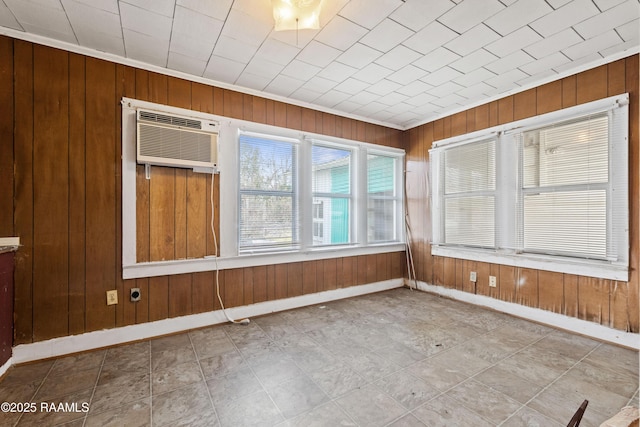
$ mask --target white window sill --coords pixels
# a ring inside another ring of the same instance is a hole
[[[215,257],[207,257],[203,258],[139,263],[123,266],[123,279],[130,279],[189,273],[220,270],[287,263],[374,254],[397,252],[405,250],[405,243],[394,242],[389,244],[360,247],[349,246],[345,247],[325,247],[303,251],[290,251],[255,254],[246,254],[230,257],[221,257],[216,261]]]
[[[550,256],[531,254],[506,254],[488,250],[432,245],[432,255],[454,258],[467,259],[467,260],[542,270],[621,281],[629,281],[629,276],[628,266],[613,264],[605,261],[570,258],[566,257]]]

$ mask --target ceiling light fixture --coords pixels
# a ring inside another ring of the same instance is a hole
[[[309,29],[320,29],[320,24],[319,19],[322,0],[272,0],[273,14],[275,22],[275,30],[279,31]]]

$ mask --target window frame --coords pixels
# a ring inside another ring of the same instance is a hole
[[[628,145],[628,106],[629,100],[628,93],[599,100],[451,138],[434,142],[430,153],[432,185],[431,211],[432,217],[432,254],[442,256],[588,276],[627,281],[629,276],[629,266]],[[518,134],[605,111],[611,117],[615,117],[616,122],[609,125],[609,177],[607,187],[607,227],[615,227],[614,231],[606,229],[607,237],[615,239],[616,259],[601,259],[525,251],[521,246],[523,229],[523,220],[517,216],[518,205],[528,190],[524,190],[521,181],[522,158],[519,151]],[[440,179],[444,151],[455,146],[492,137],[497,138],[496,151],[496,188],[497,194],[495,211],[496,233],[496,246],[492,248],[482,248],[444,244],[442,226],[442,192]],[[617,195],[613,201],[612,194]]]

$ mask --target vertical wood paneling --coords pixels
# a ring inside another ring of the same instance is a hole
[[[116,140],[114,124],[119,107],[115,99],[115,64],[87,57],[86,62],[87,87],[86,110],[86,170],[87,200],[86,223],[87,228],[86,267],[87,290],[86,295],[87,306],[86,329],[90,331],[114,327],[115,315],[115,306],[106,306],[106,291],[115,288],[116,275],[122,275],[116,268],[115,246],[122,243],[116,241],[116,214],[116,195],[115,182]]]
[[[175,259],[175,178],[175,168],[157,167],[151,166],[150,191],[150,203],[149,207],[150,227],[150,261],[159,261]]]
[[[175,233],[175,243],[173,259],[187,259],[187,236],[188,232],[187,215],[188,206],[187,203],[187,169],[175,169],[175,181],[174,185],[175,191],[174,195],[175,211],[174,221]]]
[[[302,263],[302,293],[306,295],[307,294],[316,293],[316,261],[306,261]]]
[[[564,294],[563,273],[545,271],[541,270],[538,275],[538,280],[539,308],[557,313],[562,314],[564,306]]]
[[[137,324],[144,323],[149,321],[149,309],[150,305],[151,297],[149,290],[149,278],[141,278],[136,280],[136,287],[140,289],[141,295],[141,300],[135,303],[135,320]]]
[[[85,165],[85,59],[82,55],[70,54],[69,59],[69,94],[71,101],[69,107],[69,212],[69,288],[68,292],[69,310],[68,318],[69,334],[73,335],[85,332],[85,294],[86,290],[85,269],[86,223],[85,219],[86,201]]]
[[[192,274],[182,274],[178,275],[169,276],[168,310],[168,316],[171,317],[184,316],[193,312],[192,303]]]
[[[220,274],[224,273],[224,286],[223,301],[226,307],[236,307],[242,305],[244,297],[243,293],[244,289],[243,284],[243,269],[236,268],[236,269],[223,270],[225,271]]]
[[[225,90],[224,95],[224,115],[231,118],[242,119],[244,111],[243,102],[243,94],[238,92],[229,90]]]
[[[262,98],[255,97],[252,104],[253,110],[252,116],[254,121],[258,123],[266,123],[267,121],[266,99]]]
[[[243,94],[243,120],[252,121],[253,121],[253,104],[254,96],[247,94]]]
[[[332,258],[333,259],[326,259],[323,261],[324,273],[324,279],[323,290],[332,290],[337,288],[337,282],[336,259]],[[370,282],[369,283],[375,282],[375,278]],[[366,272],[370,275],[369,271]]]
[[[201,272],[193,273],[192,284],[193,295],[192,302],[193,312],[198,313],[210,311],[214,309],[214,272],[209,271],[207,272]]]
[[[243,300],[242,305],[248,305],[254,303],[253,284],[253,268],[242,268],[243,276],[242,286],[243,288]]]
[[[207,209],[208,195],[206,192],[208,175],[196,173],[187,170],[186,201],[186,217],[188,222],[188,226],[186,230],[186,240],[187,258],[200,258],[206,256],[207,237],[210,233],[210,228],[207,222]]]
[[[539,302],[538,293],[538,275],[539,271],[537,270],[525,268],[516,268],[516,301],[520,304],[532,307],[537,307]]]
[[[558,80],[544,85],[537,88],[535,106],[536,104],[536,114],[539,115],[558,110],[562,108],[562,81]]]
[[[514,95],[513,100],[513,120],[518,120],[535,116],[537,108],[536,103],[537,93],[535,88]]]
[[[577,103],[581,104],[603,98],[607,97],[607,66],[606,65],[582,72],[577,75],[576,90],[576,95]]]
[[[286,126],[287,128],[299,130],[302,129],[302,118],[301,107],[287,104],[286,107]]]
[[[443,285],[450,288],[456,288],[456,271],[457,259],[453,258],[444,258],[443,270]]]
[[[499,270],[498,286],[499,292],[499,299],[509,302],[516,302],[516,268],[511,266],[500,265]]]
[[[268,296],[267,289],[267,266],[257,266],[252,268],[253,286],[253,297],[254,303],[262,302],[267,301]]]
[[[68,215],[69,191],[68,181],[69,167],[68,111],[69,107],[68,62],[68,53],[35,45],[34,50],[34,98],[38,100],[33,105],[33,113],[39,123],[34,129],[33,149],[35,154],[33,160],[34,198],[34,250],[33,303],[34,339],[41,340],[66,335],[68,331],[68,294],[69,278],[68,273],[69,219]]]
[[[288,280],[288,269],[286,264],[279,264],[275,266],[275,293],[274,298],[278,299],[287,298]]]
[[[434,256],[433,259],[433,284],[440,286],[444,285],[444,258],[440,256]]]
[[[608,79],[607,86],[607,96],[613,96],[618,95],[626,92],[626,61],[624,59],[613,62],[607,65],[607,75]]]
[[[297,262],[288,264],[287,277],[287,293],[288,297],[292,297],[299,296],[303,294],[302,269],[302,263]]]
[[[514,105],[513,100],[514,102],[514,96],[510,96],[505,98],[498,100],[498,124],[503,124],[508,123],[514,120],[514,111],[513,109]]]
[[[476,293],[480,295],[490,295],[489,279],[490,271],[490,264],[483,262],[477,262],[477,274],[476,289]]]
[[[13,214],[14,200],[14,176],[13,172],[14,148],[14,137],[13,133],[14,119],[14,98],[13,75],[14,63],[13,40],[7,37],[0,36],[0,98],[3,104],[3,110],[0,116],[0,167],[0,181],[4,187],[0,194],[0,236],[14,236],[13,226],[14,222]]]
[[[148,289],[149,306],[148,321],[154,321],[167,318],[169,314],[169,278],[166,276],[161,276],[159,277],[155,277],[149,278]]]
[[[349,257],[343,259],[342,265],[343,287],[347,287],[354,286],[356,282],[357,266],[355,257]]]
[[[455,114],[451,118],[451,136],[456,136],[461,135],[467,132],[467,112],[463,111]]]
[[[573,106],[577,104],[577,89],[576,85],[577,81],[577,77],[574,75],[562,79],[562,108],[567,108]]]
[[[609,325],[610,311],[610,295],[611,281],[609,280],[594,278],[580,276],[578,279],[578,285],[579,289],[578,296],[578,318],[605,325]]]
[[[15,39],[14,44],[14,112],[15,116],[14,151],[14,193],[14,231],[16,236],[20,236],[21,245],[15,255],[14,287],[14,344],[31,343],[33,339],[33,227],[33,133],[33,49],[32,44]]]
[[[137,262],[147,262],[151,260],[150,247],[151,241],[150,232],[150,198],[151,194],[150,187],[150,180],[146,179],[145,170],[144,165],[137,165],[136,168],[136,258]]]
[[[193,109],[199,111],[207,113],[214,113],[214,107],[213,88],[209,86],[199,83],[191,83],[191,105]]]
[[[563,274],[563,289],[564,293],[563,306],[563,314],[573,317],[578,317],[578,276],[570,274]]]

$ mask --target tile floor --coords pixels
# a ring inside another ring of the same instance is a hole
[[[135,426],[244,426],[249,425],[280,426],[564,426],[584,399],[590,400],[581,426],[597,426],[627,404],[638,405],[638,353],[466,304],[407,289],[395,290],[254,318],[249,326],[221,325],[161,338],[12,368],[0,382],[0,401],[89,404],[89,412],[70,412],[0,413],[0,425]]]

